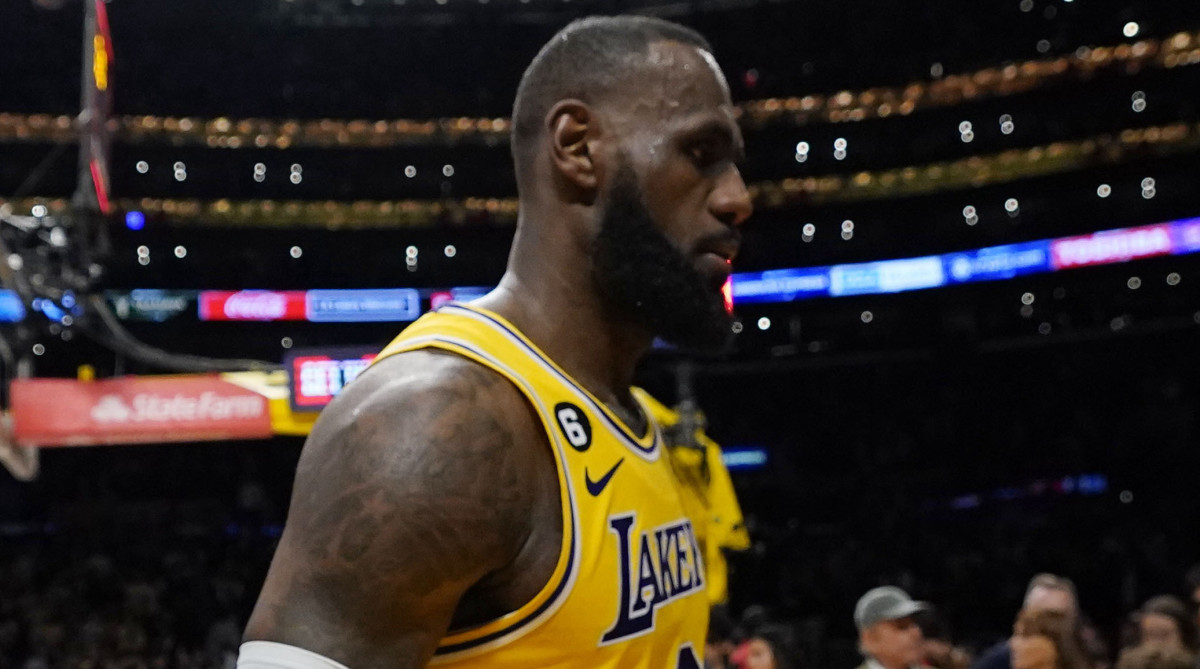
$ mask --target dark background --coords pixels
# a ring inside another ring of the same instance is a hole
[[[853,601],[874,584],[897,583],[943,608],[959,640],[976,646],[1006,635],[1030,575],[1052,570],[1077,580],[1084,609],[1113,644],[1124,616],[1152,594],[1182,594],[1184,569],[1200,560],[1197,409],[1200,405],[1200,263],[1185,255],[916,293],[739,307],[746,328],[729,355],[695,362],[695,391],[718,442],[766,448],[767,467],[733,476],[755,540],[752,551],[732,557],[732,611],[759,603],[800,630],[805,667],[853,666]],[[1200,4],[1141,0],[979,0],[963,3],[732,0],[662,4],[580,0],[361,0],[219,0],[207,2],[112,0],[115,114],[268,119],[506,117],[520,73],[545,40],[574,16],[638,10],[697,27],[711,40],[738,102],[934,81],[934,63],[947,75],[1075,55],[1077,47],[1128,44],[1121,26],[1137,20],[1140,40],[1200,29]],[[168,656],[171,666],[205,666],[246,618],[285,512],[300,440],[279,438],[268,442],[43,450],[39,481],[0,480],[0,668],[53,654],[55,628],[83,635],[89,621],[124,620],[102,643]],[[740,271],[908,257],[1154,223],[1200,214],[1195,146],[1169,154],[1146,150],[1053,175],[881,200],[760,205],[746,232]],[[1177,122],[1199,123],[1200,65],[1101,70],[1018,93],[917,110],[911,115],[846,123],[780,121],[746,127],[748,183],[916,166]],[[127,230],[120,211],[108,222],[113,244],[99,287],[204,289],[491,285],[502,271],[513,228],[487,216],[461,223],[432,219],[419,226],[332,230],[320,226],[222,226],[152,217],[142,231]],[[516,196],[506,143],[465,140],[379,148],[212,149],[163,141],[116,142],[112,162],[114,197],[365,200]],[[83,12],[77,2],[11,0],[0,5],[0,112],[74,114],[78,112]],[[167,322],[128,324],[138,337],[171,351],[281,361],[283,336],[297,346],[385,343],[396,325],[202,323],[187,314]],[[0,196],[68,197],[75,187],[76,145],[0,139]],[[83,362],[106,374],[153,371],[78,336],[67,341],[45,328],[17,341],[45,345],[36,374],[70,377]],[[678,355],[659,352],[646,361],[639,380],[667,401],[675,401]],[[1105,476],[1107,489],[1094,495],[1052,484],[1085,473]],[[158,598],[151,615],[136,604],[142,584]],[[404,248],[422,249],[420,269],[405,270]],[[830,155],[837,136],[850,142],[844,162]],[[1142,198],[1139,183],[1149,175],[1157,183],[1154,199]],[[305,166],[301,185],[286,181],[291,162]],[[813,145],[809,162],[793,160],[798,141]],[[970,119],[978,136],[964,144],[957,127]],[[979,225],[964,225],[965,205],[979,208]],[[999,115],[1012,114],[1016,131],[999,133]],[[188,164],[185,183],[171,177],[175,160]],[[856,222],[852,241],[837,235],[845,219]],[[1146,94],[1145,112],[1130,109],[1135,90]],[[807,221],[819,230],[811,244],[799,238]],[[268,166],[264,183],[250,178],[257,161]],[[140,244],[151,249],[150,265],[135,262]],[[1021,202],[1018,217],[1003,211],[1008,197]],[[764,332],[753,326],[764,315],[774,324]],[[53,152],[39,178],[28,177]],[[1022,294],[1037,297],[1022,314]]]

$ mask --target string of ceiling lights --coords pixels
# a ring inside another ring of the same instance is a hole
[[[841,91],[833,94],[751,100],[737,106],[742,122],[750,128],[779,123],[797,126],[824,122],[839,123],[910,114],[918,110],[953,106],[970,101],[1019,94],[1065,80],[1083,80],[1108,72],[1129,76],[1150,68],[1171,69],[1200,63],[1200,31],[1178,33],[1163,39],[1147,39],[1111,46],[1078,48],[1075,53],[1047,60],[1032,60],[893,87],[874,87],[859,91]],[[109,128],[117,140],[128,144],[163,142],[178,146],[200,145],[212,148],[275,148],[384,147],[446,144],[468,141],[499,145],[507,142],[511,124],[507,118],[450,117],[426,120],[320,119],[316,120],[247,118],[243,119],[134,115],[111,118]],[[67,115],[0,113],[0,141],[74,142],[78,138],[74,118]],[[935,74],[941,69],[936,63],[932,69]]]
[[[1116,165],[1148,154],[1163,157],[1200,148],[1200,124],[1177,123],[1165,125],[1130,129],[1076,141],[1060,142],[949,161],[845,175],[830,175],[756,182],[748,186],[756,206],[762,209],[783,208],[801,201],[811,204],[858,201],[919,194],[1005,183],[1029,177],[1057,174],[1103,165]],[[173,223],[189,225],[238,225],[268,227],[384,228],[429,225],[435,222],[507,224],[516,223],[517,198],[488,198],[470,197],[461,199],[368,201],[234,200],[225,199],[125,198],[117,201],[119,209],[169,217]],[[65,213],[70,206],[66,198],[27,197],[16,200],[0,200],[0,207],[11,207],[13,211],[30,211],[34,206],[51,215]]]

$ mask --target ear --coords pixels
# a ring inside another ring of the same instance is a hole
[[[865,654],[873,655],[876,637],[875,625],[860,631],[859,644],[859,650]]]
[[[582,199],[590,201],[595,195],[598,182],[598,167],[591,145],[599,130],[595,114],[586,104],[578,100],[564,100],[555,104],[547,115],[552,161],[558,175],[570,187],[579,191]]]

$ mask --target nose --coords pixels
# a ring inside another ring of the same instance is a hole
[[[738,168],[733,164],[720,175],[715,187],[710,196],[709,207],[714,216],[727,225],[734,227],[741,225],[752,213],[753,207],[750,194]]]

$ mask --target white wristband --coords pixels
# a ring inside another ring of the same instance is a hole
[[[316,653],[291,645],[267,641],[248,641],[241,645],[236,669],[348,669],[346,666]]]

